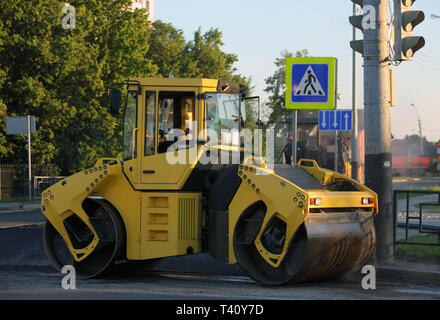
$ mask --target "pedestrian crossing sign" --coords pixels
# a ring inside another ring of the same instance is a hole
[[[336,88],[337,58],[307,57],[299,57],[297,58],[286,58],[286,92],[285,103],[286,109],[312,109],[327,110],[336,108]]]

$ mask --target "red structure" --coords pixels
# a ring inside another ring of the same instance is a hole
[[[440,171],[440,139],[436,144],[438,159],[437,158],[438,162],[438,167]]]
[[[393,169],[427,169],[431,167],[432,165],[433,158],[429,156],[425,156],[421,157],[413,157],[409,160],[408,157],[393,157],[392,160],[392,165]]]

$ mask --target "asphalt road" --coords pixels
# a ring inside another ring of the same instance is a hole
[[[0,228],[7,228],[13,226],[26,225],[39,223],[43,223],[47,220],[43,215],[39,209],[29,211],[16,211],[0,212]]]
[[[0,229],[0,300],[29,299],[74,300],[78,299],[93,300],[109,299],[114,300],[158,299],[169,300],[214,299],[229,300],[256,299],[260,300],[297,299],[341,300],[358,299],[440,299],[440,283],[415,284],[377,279],[376,290],[364,290],[361,284],[363,276],[360,272],[347,278],[323,282],[300,284],[290,284],[279,287],[261,286],[242,274],[236,266],[217,261],[206,254],[168,258],[164,260],[149,273],[128,274],[104,279],[76,279],[76,290],[64,290],[61,285],[64,274],[59,273],[49,265],[42,246],[42,226],[29,226]]]
[[[279,287],[261,286],[243,274],[235,265],[231,265],[215,260],[207,254],[167,258],[150,272],[122,275],[104,279],[76,279],[76,290],[63,290],[61,284],[64,275],[58,272],[52,267],[46,257],[42,244],[42,226],[45,219],[39,210],[32,211],[0,212],[0,300],[20,299],[81,300],[155,300],[228,299],[240,300],[247,299],[269,300],[290,299],[344,300],[357,299],[440,299],[440,283],[413,283],[383,279],[377,279],[376,290],[363,290],[361,283],[364,275],[359,272],[348,277],[331,281],[300,284],[290,284]],[[399,236],[404,233],[399,229]]]

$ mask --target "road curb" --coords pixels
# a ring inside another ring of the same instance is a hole
[[[26,228],[30,227],[43,228],[45,224],[44,222],[27,222],[19,223],[21,222],[4,223],[0,222],[0,230],[4,229],[19,228]]]
[[[403,266],[398,263],[391,265],[384,265],[376,266],[376,274],[378,279],[387,280],[405,281],[409,282],[428,283],[435,283],[440,284],[440,265],[429,264],[427,268],[427,264],[410,263],[409,265],[405,262]]]
[[[38,209],[40,206],[40,201],[32,201],[30,202],[18,202],[4,203],[0,203],[0,214],[12,211],[16,211],[33,210]]]

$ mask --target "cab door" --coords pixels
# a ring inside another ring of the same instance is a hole
[[[141,108],[139,91],[128,91],[126,107],[124,113],[123,153],[123,169],[124,173],[131,183],[135,184],[139,183],[140,164],[139,153],[139,116]]]
[[[145,119],[143,131],[144,141],[141,163],[140,182],[143,189],[161,190],[176,190],[181,188],[189,175],[192,167],[197,158],[197,113],[199,109],[196,97],[199,92],[199,88],[184,87],[174,88],[170,87],[164,88],[145,87],[145,106],[144,111]]]

